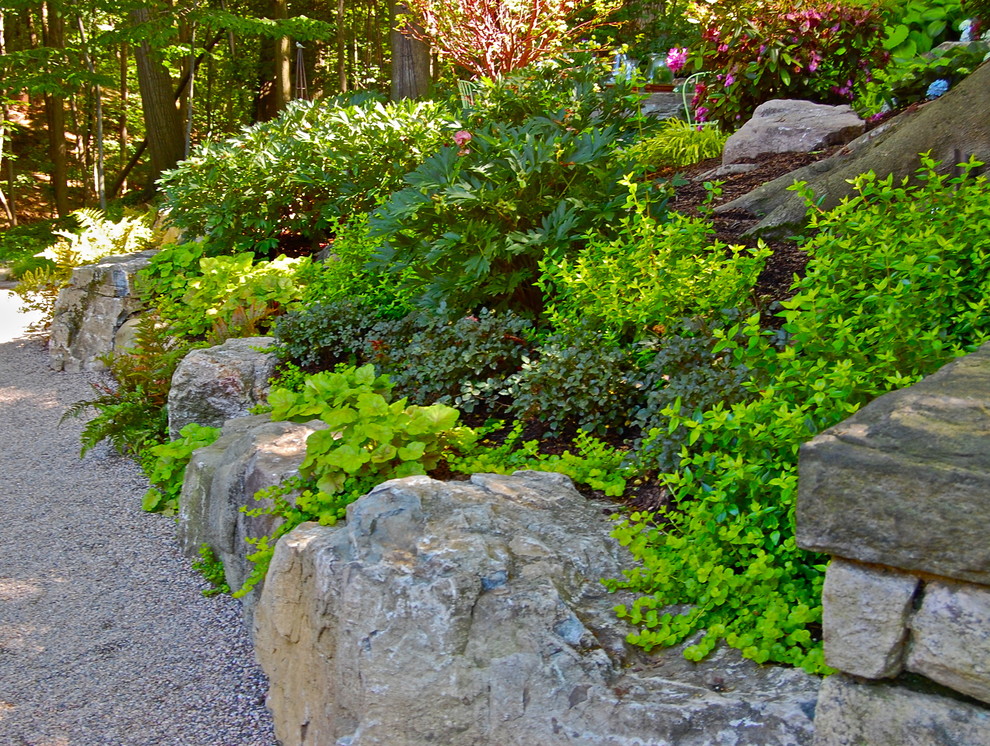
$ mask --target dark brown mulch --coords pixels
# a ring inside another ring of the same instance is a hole
[[[754,160],[758,168],[746,173],[708,179],[703,178],[721,165],[720,159],[710,159],[678,172],[686,183],[678,187],[670,207],[680,212],[697,215],[700,207],[709,201],[709,190],[704,187],[705,181],[718,181],[721,192],[710,204],[712,208],[728,203],[762,185],[835,153],[839,147],[803,155],[794,153],[766,155]],[[795,275],[802,276],[807,262],[807,256],[793,239],[772,239],[764,241],[774,252],[757,282],[756,292],[764,309],[773,302],[787,299]],[[718,240],[731,245],[757,246],[757,239],[743,234],[758,223],[758,219],[742,211],[734,210],[712,216]]]

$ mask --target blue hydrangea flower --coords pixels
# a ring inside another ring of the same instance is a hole
[[[937,79],[931,83],[926,92],[926,98],[929,100],[933,100],[945,94],[949,89],[949,82],[944,79]]]

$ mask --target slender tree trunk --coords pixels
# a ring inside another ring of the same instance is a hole
[[[55,211],[62,217],[70,212],[68,193],[68,165],[65,120],[65,102],[62,96],[54,94],[45,94],[46,117],[48,125],[49,147],[49,157],[53,165],[51,179],[54,195]],[[56,49],[63,49],[65,44],[64,23],[60,7],[50,0],[43,5],[44,17],[43,31],[45,46]]]
[[[129,104],[128,66],[129,48],[127,42],[122,42],[119,51],[119,61],[121,112],[118,127],[119,158],[121,173],[127,161],[127,153],[129,136],[127,115]],[[126,190],[126,178],[121,181],[120,189]]]
[[[175,104],[175,96],[172,82],[160,58],[145,39],[135,50],[139,86],[141,94],[147,141],[150,154],[151,170],[146,191],[153,194],[155,187],[155,181],[162,172],[175,167],[182,158],[184,149],[184,136],[181,118]],[[131,24],[136,26],[149,21],[150,13],[146,7],[130,11]]]
[[[7,134],[7,124],[9,115],[5,99],[0,98],[1,105],[0,106],[0,165],[4,162],[5,158],[4,154]],[[2,190],[0,190],[0,204],[3,208],[10,226],[16,226],[16,217],[11,205]],[[5,16],[2,10],[0,10],[0,56],[6,54]],[[5,159],[9,162],[9,156]]]
[[[338,0],[337,7],[337,30],[336,39],[337,61],[337,75],[339,91],[343,93],[348,90],[347,69],[346,62],[347,52],[346,43],[345,0]]]
[[[93,89],[95,101],[95,115],[97,155],[94,176],[94,184],[99,204],[101,210],[106,210],[107,204],[105,186],[105,152],[103,138],[103,118],[101,85],[94,84]],[[95,75],[95,68],[88,50],[88,45],[83,21],[81,16],[77,16],[77,22],[83,47],[84,58],[89,72]]]
[[[393,2],[391,9],[391,39],[392,55],[391,100],[399,100],[405,98],[421,98],[427,94],[431,82],[430,69],[430,51],[428,45],[405,35],[396,30],[399,18],[406,8],[402,2]]]
[[[278,37],[275,42],[275,104],[278,111],[282,111],[292,98],[292,83],[291,76],[292,56],[291,39],[287,37]],[[289,18],[287,0],[274,0],[273,15],[276,20],[283,20]]]

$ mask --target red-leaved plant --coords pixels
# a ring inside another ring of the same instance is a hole
[[[579,40],[594,29],[609,25],[608,18],[621,4],[621,0],[405,0],[406,9],[401,27],[403,33],[430,44],[438,54],[468,71],[472,78],[485,77],[494,79],[535,62],[573,49]]]
[[[700,47],[692,55],[710,75],[695,89],[696,118],[718,121],[730,130],[739,127],[759,104],[775,98],[803,98],[825,103],[847,103],[853,99],[857,86],[870,80],[872,72],[886,65],[889,55],[883,46],[885,32],[882,11],[878,6],[852,5],[847,2],[812,0],[797,3],[786,0],[771,0],[741,11],[737,6],[718,11],[708,19]]]

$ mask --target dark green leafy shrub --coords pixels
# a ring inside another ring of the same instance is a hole
[[[524,420],[538,420],[550,434],[559,434],[569,427],[591,432],[621,431],[628,425],[630,412],[634,409],[640,393],[636,380],[636,362],[634,352],[628,348],[616,345],[599,333],[570,333],[551,334],[540,346],[537,354],[524,358],[521,370],[510,378],[502,392],[508,399],[508,413]]]
[[[162,512],[171,516],[178,511],[180,495],[186,468],[194,451],[211,444],[221,435],[221,429],[203,426],[196,423],[191,423],[182,428],[179,439],[151,446],[141,456],[142,467],[152,486],[145,495],[142,502],[142,509],[151,512]]]
[[[398,392],[418,404],[437,402],[451,404],[463,411],[472,412],[479,403],[492,407],[508,377],[520,369],[530,346],[526,339],[532,328],[530,322],[509,311],[496,313],[484,309],[476,315],[450,321],[443,315],[418,313],[397,322],[383,322],[372,328],[366,338],[364,358],[387,372]]]
[[[295,309],[279,319],[272,329],[277,342],[276,352],[282,361],[292,361],[309,368],[328,369],[337,364],[359,359],[363,361],[366,337],[379,320],[376,309],[366,302],[340,299],[328,302],[321,302]]]
[[[738,128],[760,103],[777,98],[811,99],[824,103],[849,103],[858,87],[867,81],[871,72],[883,68],[889,56],[883,45],[884,27],[882,14],[878,7],[826,0],[806,0],[797,4],[783,0],[773,0],[755,5],[711,5],[713,14],[702,34],[702,44],[692,55],[710,75],[696,89],[696,118],[718,121],[729,131]]]
[[[664,222],[651,216],[641,194],[642,185],[627,182],[627,213],[617,222],[615,238],[599,235],[592,236],[585,247],[567,257],[542,260],[540,285],[553,300],[547,314],[558,328],[572,328],[590,325],[626,336],[639,337],[652,328],[674,327],[684,316],[715,320],[727,309],[751,306],[751,290],[771,251],[761,244],[755,251],[714,241],[714,229],[709,221],[671,213]]]
[[[712,351],[750,369],[746,400],[693,413],[675,404],[662,413],[687,434],[679,469],[665,476],[676,505],[659,515],[636,513],[617,527],[615,534],[644,564],[613,585],[644,593],[634,604],[617,610],[640,630],[628,639],[648,649],[676,644],[701,629],[706,634],[684,654],[696,660],[706,656],[721,638],[753,660],[785,662],[814,671],[826,671],[819,634],[824,557],[797,549],[794,534],[798,448],[818,432],[843,420],[875,396],[910,384],[990,338],[990,258],[982,239],[990,220],[990,186],[984,177],[972,177],[974,161],[963,165],[963,177],[938,176],[930,159],[924,158],[913,187],[869,174],[856,179],[854,195],[829,213],[812,210],[810,226],[816,235],[805,246],[811,257],[806,277],[796,283],[797,294],[783,305],[785,346],[775,344],[778,333],[761,329],[758,316],[715,334],[721,339]]]
[[[682,428],[670,429],[670,418],[662,413],[676,407],[679,412],[698,413],[708,410],[717,404],[730,405],[747,397],[743,383],[748,379],[746,367],[734,364],[732,357],[712,352],[716,341],[712,329],[696,321],[688,321],[680,332],[665,335],[655,343],[656,352],[642,366],[639,373],[640,399],[630,418],[644,435],[636,447],[636,461],[646,468],[670,471],[677,467],[682,446],[686,444],[688,433]]]
[[[534,284],[538,277],[538,263],[547,256],[558,260],[583,245],[586,233],[607,232],[625,209],[627,189],[619,182],[637,166],[613,159],[617,136],[614,127],[573,132],[553,121],[536,118],[518,126],[491,124],[471,133],[459,133],[461,149],[445,148],[407,176],[409,187],[392,195],[387,204],[375,213],[371,226],[386,241],[380,261],[394,270],[408,272],[399,281],[415,295],[417,304],[429,309],[445,305],[453,316],[484,307],[508,307],[521,312],[539,313],[543,299]],[[658,212],[662,205],[656,192],[644,188],[642,202]]]
[[[200,559],[192,563],[193,569],[200,573],[211,587],[202,591],[203,596],[209,597],[230,592],[230,588],[226,581],[225,569],[222,561],[208,545],[204,544],[199,548]]]
[[[451,120],[442,106],[431,102],[404,101],[385,104],[366,93],[316,102],[293,101],[277,119],[250,127],[223,142],[203,145],[174,170],[163,174],[160,183],[171,220],[189,235],[204,235],[225,252],[249,251],[266,256],[285,233],[317,241],[325,237],[333,219],[368,211],[380,200],[401,186],[404,174],[419,164],[447,138]]]

